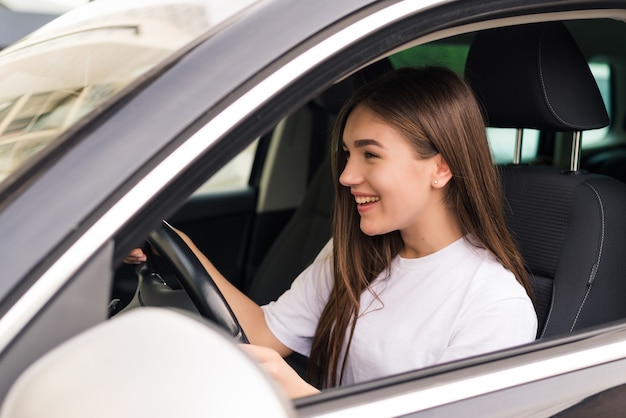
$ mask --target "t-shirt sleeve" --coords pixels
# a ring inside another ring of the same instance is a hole
[[[531,302],[526,296],[520,297],[510,297],[492,301],[481,305],[464,318],[454,332],[448,346],[439,362],[449,361],[486,353],[528,343],[535,340],[537,329],[537,317]]]
[[[328,299],[332,285],[332,239],[322,249],[312,264],[295,279],[290,288],[275,301],[261,307],[264,313],[267,325],[277,339],[290,349],[301,354],[308,356],[310,352],[311,344],[321,313]]]

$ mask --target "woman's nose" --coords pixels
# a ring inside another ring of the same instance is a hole
[[[361,176],[359,173],[357,168],[354,163],[351,163],[351,160],[348,160],[339,178],[339,182],[344,186],[348,187],[353,186],[359,184],[361,180]]]

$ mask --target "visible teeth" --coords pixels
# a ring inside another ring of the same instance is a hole
[[[357,204],[363,204],[367,203],[376,202],[380,200],[380,197],[376,196],[355,196],[355,200]]]

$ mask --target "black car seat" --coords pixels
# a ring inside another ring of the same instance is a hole
[[[323,128],[318,130],[327,134],[315,144],[326,154],[311,180],[302,202],[271,246],[262,261],[245,291],[248,296],[261,305],[277,299],[291,284],[298,274],[308,266],[331,236],[334,192],[329,157],[331,127],[342,105],[358,87],[378,77],[391,69],[391,63],[384,58],[360,70],[331,87],[317,97],[309,104],[318,114],[315,119],[318,124],[323,124]]]
[[[571,132],[574,140],[570,170],[561,170],[556,167],[520,165],[519,151],[515,159],[517,164],[502,167],[508,221],[532,277],[535,293],[535,304],[539,319],[538,337],[545,337],[568,332],[626,317],[626,217],[623,212],[626,205],[626,185],[610,177],[578,171],[581,131],[603,127],[608,124],[608,117],[599,91],[583,55],[563,23],[551,22],[493,29],[478,33],[473,41],[467,58],[465,76],[481,103],[489,126],[521,129],[532,128],[546,131]]]

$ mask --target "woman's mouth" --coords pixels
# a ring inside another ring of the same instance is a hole
[[[378,196],[355,196],[355,200],[357,204],[357,205],[361,205],[369,203],[372,203],[380,201],[380,197]]]

